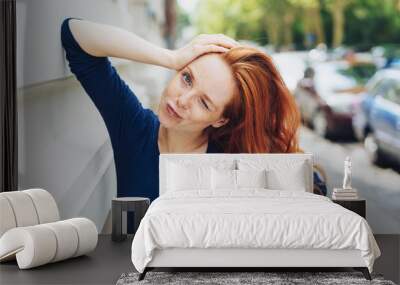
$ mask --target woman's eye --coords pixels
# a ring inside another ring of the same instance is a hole
[[[201,101],[206,109],[208,110],[209,109],[207,105],[204,100],[201,100]]]
[[[185,73],[184,71],[183,76],[184,81],[190,85],[191,85],[192,82],[191,81],[190,75],[186,72]]]

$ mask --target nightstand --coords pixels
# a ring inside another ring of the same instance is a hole
[[[356,213],[364,218],[366,218],[366,200],[364,199],[344,200],[342,200],[332,199],[333,202],[338,204],[344,207],[345,208],[350,210]]]
[[[112,241],[123,241],[127,238],[127,234],[125,233],[123,229],[125,226],[126,221],[123,221],[123,212],[134,212],[134,234],[136,231],[150,204],[150,199],[143,197],[119,197],[112,199]]]

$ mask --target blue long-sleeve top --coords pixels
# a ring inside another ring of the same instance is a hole
[[[99,57],[93,56],[83,50],[73,36],[68,23],[71,18],[82,20],[81,18],[70,17],[63,20],[61,27],[61,39],[71,71],[76,77],[99,111],[104,121],[109,134],[113,150],[116,171],[117,185],[117,197],[135,196],[148,197],[152,201],[159,196],[159,159],[158,134],[160,123],[157,115],[150,108],[144,108],[134,93],[119,75],[107,57]],[[209,140],[207,153],[219,153],[223,151]],[[314,172],[314,181],[318,183],[318,176]]]
[[[144,108],[135,94],[119,75],[107,57],[99,57],[93,56],[83,50],[73,36],[68,23],[72,16],[64,20],[61,26],[61,39],[71,71],[76,77],[99,111],[104,121],[109,134],[113,150],[117,180],[117,197],[134,196],[148,197],[152,201],[159,196],[159,159],[158,134],[160,123],[157,115],[150,108]],[[215,153],[220,152],[216,145],[209,142],[207,153]]]

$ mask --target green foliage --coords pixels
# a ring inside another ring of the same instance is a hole
[[[236,1],[232,0],[221,0],[217,1],[209,0],[200,1],[199,9],[195,15],[194,20],[198,33],[222,33],[227,35],[236,39],[250,40],[258,41],[264,45],[266,42],[264,29],[260,28],[263,24],[262,23],[263,14],[259,4],[259,0]]]
[[[205,0],[200,0],[198,9],[193,17],[198,33],[223,33],[236,39],[251,40],[262,45],[269,44],[282,45],[282,35],[290,28],[293,45],[298,48],[303,48],[305,33],[310,30],[310,26],[319,23],[311,21],[309,11],[316,8],[320,15],[323,35],[329,47],[332,43],[334,21],[332,16],[334,8],[344,4],[344,34],[343,45],[361,45],[368,47],[375,45],[390,43],[400,43],[400,0],[344,0],[295,0]]]
[[[384,0],[380,1],[366,0],[358,0],[349,6],[345,13],[348,24],[345,27],[345,43],[349,45],[362,45],[367,47],[379,44],[391,42],[394,43],[400,43],[400,5],[398,0]]]
[[[359,85],[363,85],[373,76],[377,69],[375,64],[369,63],[360,63],[349,67],[345,69],[340,69],[339,72],[340,73],[346,76],[353,78]]]

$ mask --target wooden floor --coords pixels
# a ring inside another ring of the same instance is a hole
[[[19,270],[15,261],[0,264],[0,285],[11,284],[115,284],[119,277],[122,273],[135,271],[131,261],[131,249],[132,235],[125,241],[120,243],[112,242],[110,235],[99,235],[99,241],[96,250],[87,255],[46,265],[28,270]],[[384,274],[385,278],[393,281],[399,284],[400,266],[400,235],[375,235],[376,239],[382,252],[382,256],[375,261],[374,272],[380,273]]]

